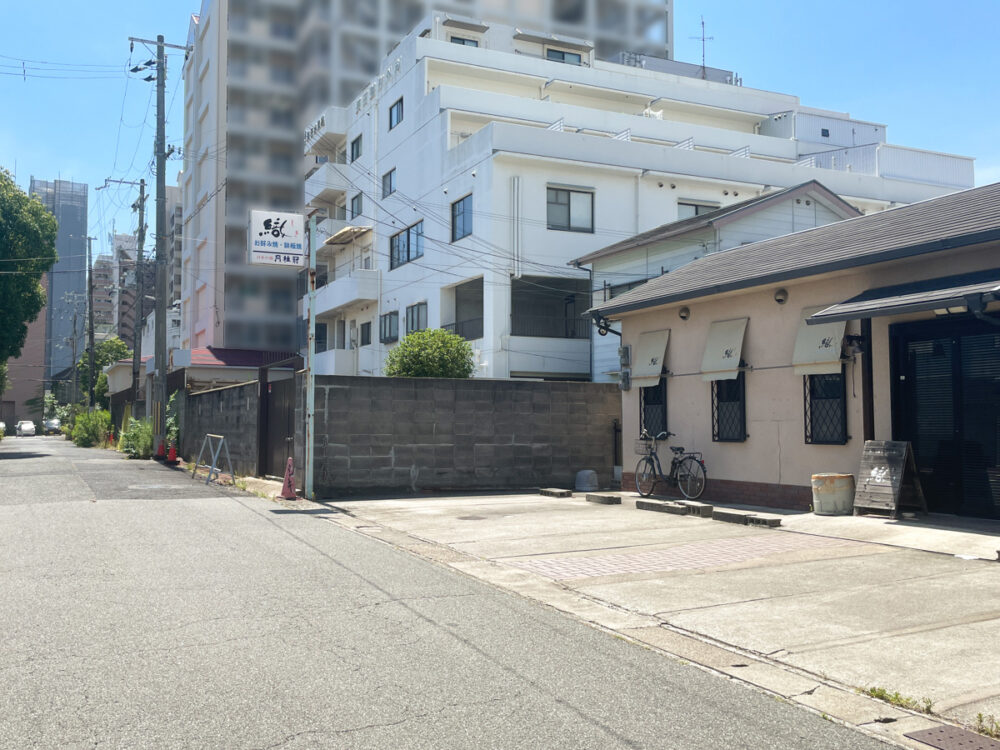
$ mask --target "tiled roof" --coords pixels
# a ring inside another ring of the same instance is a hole
[[[650,281],[592,310],[605,316],[798,278],[993,241],[1000,241],[1000,182],[912,204],[710,254]]]
[[[209,366],[254,368],[278,362],[298,356],[294,353],[207,347],[191,349],[191,366]]]
[[[810,192],[820,194],[832,205],[837,208],[844,218],[861,215],[858,210],[817,181],[813,180],[805,183],[729,205],[706,213],[662,225],[591,253],[573,261],[572,264],[587,264],[597,259],[723,223],[767,204]]]

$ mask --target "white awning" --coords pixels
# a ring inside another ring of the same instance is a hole
[[[807,321],[812,314],[824,308],[810,308],[803,311],[803,318],[800,323],[796,336],[793,355],[794,372],[798,375],[823,374],[835,374],[841,372],[841,349],[847,321],[838,321],[809,325]]]
[[[710,327],[703,358],[701,370],[704,381],[737,379],[739,372],[744,336],[748,321],[748,317],[730,320],[713,322]]]
[[[665,360],[666,350],[669,343],[670,329],[641,333],[638,342],[634,350],[632,369],[632,384],[636,387],[646,387],[656,385],[659,381]]]

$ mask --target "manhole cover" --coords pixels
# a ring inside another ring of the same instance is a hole
[[[913,739],[940,750],[1000,750],[1000,742],[967,730],[950,726],[941,726],[909,733],[904,735],[908,738]]]

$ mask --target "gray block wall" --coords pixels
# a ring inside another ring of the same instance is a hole
[[[258,450],[258,385],[256,380],[243,384],[215,389],[193,394],[178,390],[177,403],[180,425],[180,455],[186,461],[196,461],[206,433],[219,434],[225,436],[235,472],[240,475],[257,476]],[[207,454],[203,461],[209,460]]]
[[[621,397],[617,385],[588,383],[321,376],[316,378],[316,463],[314,481],[318,497],[386,489],[514,489],[545,486],[573,487],[577,471],[595,469],[601,486],[608,486],[613,473],[613,420],[620,417]],[[298,390],[296,425],[303,425],[304,388]],[[296,433],[296,463],[302,465],[302,431]]]

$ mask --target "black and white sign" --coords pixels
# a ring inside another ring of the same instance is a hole
[[[298,214],[259,210],[251,210],[248,236],[249,254],[249,264],[254,265],[263,265],[301,267],[306,264],[308,251],[305,240],[303,216]]]

